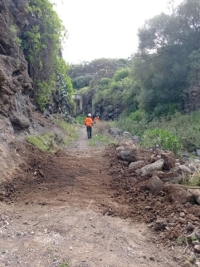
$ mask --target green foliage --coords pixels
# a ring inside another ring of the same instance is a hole
[[[9,28],[10,32],[14,35],[14,39],[15,41],[18,45],[20,47],[22,43],[22,40],[17,36],[19,31],[16,25],[12,24]]]
[[[105,86],[107,86],[112,80],[109,78],[102,78],[100,81],[100,85]]]
[[[79,90],[77,89],[81,89],[81,88],[89,86],[91,79],[92,81],[93,76],[91,75],[84,75],[86,76],[81,76],[77,77],[72,80],[73,88]]]
[[[177,137],[167,130],[163,130],[158,128],[153,130],[148,130],[144,133],[142,137],[142,141],[141,145],[144,147],[153,148],[157,146],[158,146],[165,150],[169,150],[177,154],[178,150],[182,149],[181,148],[181,145],[177,138]]]
[[[83,88],[79,89],[81,90],[75,91],[75,93],[82,94],[88,93],[90,90],[90,88],[89,87],[85,87]]]
[[[58,116],[54,115],[53,120],[53,122],[59,126],[60,128],[64,130],[65,134],[52,133],[48,133],[41,135],[30,135],[26,136],[26,141],[31,144],[32,144],[37,147],[41,150],[45,152],[49,152],[53,153],[57,151],[59,147],[61,147],[65,145],[68,145],[78,137],[78,127],[74,125],[68,123],[60,116]]]
[[[84,125],[84,123],[85,115],[80,115],[76,117],[76,120],[79,124]]]
[[[16,36],[15,41],[18,45],[20,47],[21,47],[22,41],[18,36],[17,38]]]
[[[59,126],[60,128],[64,130],[67,135],[67,140],[68,138],[67,143],[68,143],[72,141],[78,137],[78,127],[76,125],[72,124],[69,123],[65,121],[65,119],[58,115],[54,115],[53,118],[53,122]]]
[[[137,79],[137,82],[141,89],[138,97],[139,107],[147,112],[152,114],[152,116],[157,116],[157,117],[165,115],[171,112],[171,110],[178,110],[182,109],[183,105],[183,89],[187,86],[187,82],[185,78],[187,72],[183,62],[182,63],[183,57],[180,52],[174,51],[171,49],[164,49],[163,54],[157,55],[148,55],[145,61],[141,59],[134,60],[133,79]],[[175,60],[173,62],[171,55],[174,55]],[[180,66],[182,67],[180,72]]]
[[[128,77],[130,73],[130,69],[128,68],[122,68],[124,69],[119,69],[115,72],[114,76],[114,80],[117,82],[124,79],[124,78]]]
[[[37,102],[39,105],[41,110],[44,111],[46,106],[49,102],[51,98],[51,95],[53,91],[53,85],[54,84],[50,85],[43,81],[43,82],[38,83],[39,94],[38,95]]]
[[[18,32],[18,29],[16,25],[12,24],[9,28],[10,32],[14,35],[16,36]]]
[[[96,87],[96,91],[95,95],[93,99],[93,107],[100,106],[101,106],[103,110],[107,106],[111,105],[114,108],[112,109],[121,108],[119,109],[124,110],[128,109],[128,112],[135,111],[137,108],[136,91],[137,91],[136,87],[136,83],[133,83],[129,75],[130,70],[128,68],[124,68],[116,71],[113,79],[107,78],[103,78],[100,80],[100,84]]]
[[[55,88],[58,90],[65,90],[70,101],[73,103],[71,96],[73,92],[72,84],[70,79],[67,75],[68,67],[62,58],[61,53],[61,43],[64,37],[66,37],[66,32],[57,14],[53,8],[53,4],[48,0],[30,0],[25,8],[28,18],[34,18],[37,23],[32,23],[27,27],[27,31],[24,31],[21,37],[21,46],[28,62],[29,62],[29,69],[31,77],[34,82],[34,97],[42,111],[50,99],[50,94]]]
[[[137,122],[138,122],[143,118],[144,114],[141,110],[138,109],[137,111],[130,113],[129,118],[134,121]]]
[[[196,83],[198,79],[200,65],[199,62],[199,45],[200,31],[198,26],[200,22],[199,16],[200,2],[195,0],[187,0],[180,4],[174,13],[170,15],[167,15],[163,13],[147,21],[142,28],[140,28],[138,33],[139,39],[139,53],[135,56],[134,61],[133,76],[137,80],[141,87],[141,93],[138,98],[140,108],[145,110],[147,113],[151,113],[152,117],[158,117],[172,113],[178,110],[183,110],[184,90],[189,87],[189,83]]]
[[[41,35],[39,31],[39,26],[33,26],[30,30],[24,33],[22,41],[22,49],[25,51],[27,51],[26,56],[27,56],[27,60],[31,63],[34,64],[38,63],[38,67],[39,65],[41,70],[42,66],[41,65],[41,56],[40,54],[43,47],[41,40]],[[39,59],[39,63],[38,61]]]
[[[65,262],[61,263],[59,267],[70,267],[70,263],[67,261],[63,261]]]
[[[89,141],[89,145],[92,146],[98,146],[105,145],[116,144],[118,141],[109,137],[109,136],[98,134],[94,135],[93,134],[92,140]]]
[[[200,128],[199,124],[200,118],[200,111],[194,112],[190,114],[182,114],[178,112],[170,116],[165,117],[161,117],[158,119],[153,119],[149,120],[149,116],[145,115],[144,111],[137,111],[136,114],[132,113],[129,117],[125,116],[120,118],[116,123],[116,126],[121,128],[123,130],[128,131],[135,135],[142,137],[147,130],[155,130],[156,128],[169,131],[174,136],[175,136],[184,151],[193,152],[198,148],[200,148]]]
[[[38,136],[40,135],[30,135],[26,136],[26,141],[31,144],[37,147],[41,150],[45,152],[47,151],[50,152],[55,152],[52,146],[52,141],[54,138],[54,134],[50,133],[48,133],[46,134]]]
[[[161,104],[161,103],[157,105],[154,109],[153,114],[152,112],[152,117],[156,117],[158,118],[162,116],[167,116],[175,114],[176,112],[181,110],[180,104],[179,103],[175,103],[163,104],[165,103]]]

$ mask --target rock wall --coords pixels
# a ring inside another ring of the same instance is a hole
[[[4,121],[10,121],[14,131],[26,129],[30,127],[30,122],[32,110],[31,108],[32,106],[29,99],[30,92],[32,91],[32,81],[28,74],[28,66],[23,54],[20,49],[16,41],[16,36],[12,33],[11,28],[14,25],[18,25],[17,26],[22,32],[24,27],[28,24],[28,20],[26,18],[26,14],[24,10],[27,2],[26,0],[3,0],[0,4],[0,116],[6,120]]]
[[[26,17],[26,12],[24,11],[27,1],[28,0],[1,0],[0,3],[0,152],[0,182],[5,173],[11,171],[19,160],[16,155],[14,147],[10,145],[15,141],[18,134],[25,133],[31,129],[32,125],[32,112],[35,107],[31,104],[29,96],[33,89],[32,85],[32,81],[28,73],[28,65],[21,50],[20,49],[16,41],[16,34],[11,31],[14,24],[21,33],[29,22]]]

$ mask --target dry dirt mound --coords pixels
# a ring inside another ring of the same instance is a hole
[[[35,202],[39,202],[44,205],[49,203],[56,204],[69,201],[73,202],[71,198],[80,198],[79,204],[84,205],[84,201],[92,197],[95,202],[101,205],[101,191],[103,195],[110,195],[110,187],[109,189],[110,178],[108,175],[109,161],[106,156],[102,158],[103,149],[100,148],[92,153],[92,157],[96,160],[91,161],[90,149],[75,152],[60,150],[54,155],[43,153],[31,145],[18,142],[18,144],[15,144],[15,148],[22,161],[18,169],[10,181],[6,182],[1,185],[2,188],[1,195],[7,203],[19,202],[30,203]],[[69,192],[73,190],[73,195]],[[89,191],[91,195],[87,195]],[[95,193],[98,189],[98,194]],[[104,198],[102,197],[102,203]]]
[[[200,219],[200,207],[197,203],[188,201],[183,203],[176,201],[177,197],[174,197],[175,193],[177,195],[181,192],[182,186],[168,183],[166,189],[154,194],[149,189],[148,182],[151,177],[150,175],[144,176],[142,177],[137,175],[137,172],[132,172],[128,167],[127,162],[119,159],[118,156],[118,152],[115,146],[109,149],[112,156],[112,161],[110,169],[110,174],[112,175],[111,188],[115,190],[114,198],[119,205],[127,203],[128,207],[123,214],[110,208],[110,213],[117,216],[130,217],[136,222],[144,222],[152,229],[156,235],[158,242],[162,242],[166,244],[177,244],[179,241],[189,246],[184,237],[190,235],[195,228],[199,231]],[[149,159],[152,153],[144,150],[138,150],[137,152],[139,157]],[[197,236],[197,244],[199,238]]]

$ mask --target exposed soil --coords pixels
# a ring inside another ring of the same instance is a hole
[[[130,189],[126,189],[126,183],[119,183],[116,175],[123,172],[123,168],[114,159],[114,149],[102,147],[90,147],[86,138],[86,133],[84,127],[79,134],[79,138],[67,148],[59,151],[54,155],[43,153],[30,145],[20,142],[13,144],[13,149],[20,155],[22,162],[12,177],[12,182],[6,182],[3,186],[5,190],[5,194],[0,203],[0,266],[42,267],[91,267],[102,266],[106,267],[145,266],[155,266],[172,267],[181,266],[183,261],[184,248],[174,246],[170,243],[165,242],[167,237],[158,239],[158,235],[153,233],[147,226],[150,214],[147,205],[147,198],[137,192],[134,199],[127,198],[126,195],[130,196]]]

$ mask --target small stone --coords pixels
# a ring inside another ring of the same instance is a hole
[[[187,226],[186,227],[187,232],[190,232],[194,230],[196,228],[189,222]]]
[[[179,218],[179,222],[183,224],[184,223],[187,221],[183,218]]]
[[[200,245],[195,245],[194,248],[195,252],[200,253]]]

